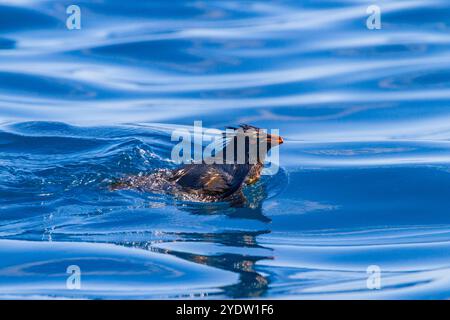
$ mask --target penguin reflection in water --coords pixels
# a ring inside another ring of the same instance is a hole
[[[235,205],[244,205],[247,201],[243,193],[245,186],[255,184],[260,178],[267,152],[273,147],[283,143],[283,139],[279,136],[269,134],[259,128],[248,125],[242,125],[238,128],[227,128],[233,130],[231,135],[225,132],[223,142],[224,147],[212,157],[204,159],[199,163],[191,163],[172,170],[162,170],[146,175],[128,176],[110,185],[111,190],[128,189],[134,189],[145,191],[168,193],[186,200],[206,202],[229,202]]]

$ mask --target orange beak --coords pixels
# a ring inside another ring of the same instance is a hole
[[[284,141],[282,137],[275,135],[269,135],[267,140],[269,141],[267,142],[273,143],[277,143],[275,144],[281,145]]]

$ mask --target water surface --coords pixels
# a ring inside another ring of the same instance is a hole
[[[82,30],[66,30],[66,8],[74,1],[0,1],[0,298],[151,298],[315,298],[391,299],[450,298],[450,272],[450,111],[450,5],[444,0],[378,1],[382,14],[382,30],[366,29],[366,9],[373,1],[155,1],[77,1],[82,13]],[[202,204],[179,201],[165,195],[129,191],[110,192],[108,184],[118,177],[177,167],[170,159],[172,129],[190,126],[199,119],[207,129],[246,123],[279,131],[286,141],[280,148],[280,170],[247,190],[251,205],[236,209],[226,204]],[[78,265],[82,273],[81,291],[66,288],[67,266]],[[378,265],[382,272],[382,289],[368,290],[366,268],[371,265]]]

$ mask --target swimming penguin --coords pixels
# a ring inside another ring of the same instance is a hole
[[[284,140],[279,136],[269,134],[256,127],[248,125],[242,125],[238,128],[226,128],[232,131],[232,135],[225,138],[225,146],[214,157],[214,161],[210,158],[205,159],[200,163],[193,163],[184,165],[179,168],[167,171],[162,171],[146,175],[128,177],[111,185],[111,190],[126,189],[137,189],[145,191],[158,191],[157,188],[163,188],[165,193],[188,196],[188,198],[208,202],[215,202],[231,200],[235,195],[240,194],[244,186],[257,182],[260,178],[267,152],[274,146],[282,144]]]

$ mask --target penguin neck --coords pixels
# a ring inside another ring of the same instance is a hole
[[[228,143],[218,154],[217,152],[216,158],[223,160],[223,163],[238,164],[260,165],[262,167],[267,155],[268,150],[263,152],[258,152],[260,151],[257,146],[250,148],[249,144],[245,144],[245,150],[237,150],[239,149],[236,143]],[[241,152],[241,154],[238,153]]]

